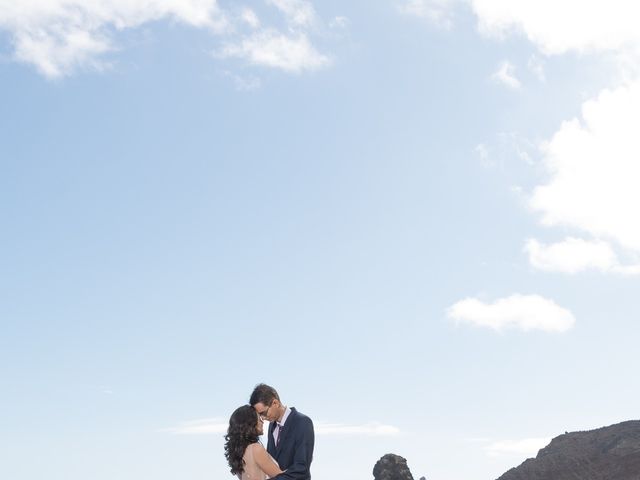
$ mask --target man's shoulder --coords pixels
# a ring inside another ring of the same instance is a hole
[[[294,407],[291,407],[291,417],[294,418],[296,423],[307,424],[313,425],[311,418],[295,409]]]
[[[298,410],[294,407],[291,407],[291,415],[300,418],[310,419],[308,416]]]

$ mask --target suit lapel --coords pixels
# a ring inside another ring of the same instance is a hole
[[[296,413],[295,408],[291,407],[291,412],[288,417],[284,426],[279,433],[278,443],[276,449],[276,457],[280,454],[284,444],[289,437],[291,432],[295,426],[297,411]]]

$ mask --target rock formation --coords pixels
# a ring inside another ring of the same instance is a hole
[[[536,458],[527,460],[519,466],[506,472],[497,480],[640,480],[640,421],[628,421],[622,423],[589,431],[567,433],[554,438],[548,446],[540,450]]]
[[[391,454],[386,454],[378,460],[373,469],[374,480],[414,480],[412,475],[407,465],[406,459],[397,455]]]

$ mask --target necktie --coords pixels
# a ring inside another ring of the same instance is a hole
[[[282,434],[283,426],[279,424],[277,424],[277,434],[275,443],[276,447],[277,447],[280,441]]]

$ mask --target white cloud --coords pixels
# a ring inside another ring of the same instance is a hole
[[[297,73],[316,70],[330,65],[331,61],[329,57],[321,53],[314,47],[309,39],[308,33],[319,21],[312,3],[306,0],[266,0],[266,3],[278,9],[285,17],[289,28],[287,34],[273,28],[266,27],[237,39],[227,41],[221,49],[216,50],[215,55],[221,58],[234,58],[244,60],[253,65],[280,69],[290,73]],[[245,8],[245,21],[257,28],[259,24],[257,17],[247,13]],[[343,17],[337,17],[341,23],[347,20]],[[249,88],[255,89],[252,83]]]
[[[452,16],[453,10],[452,5],[457,0],[402,0],[398,8],[401,13],[426,19],[435,24],[450,29],[453,23]]]
[[[625,275],[640,275],[640,264],[635,264],[631,265],[617,265],[610,270],[614,273]]]
[[[220,418],[204,418],[206,419],[201,419],[184,422],[175,427],[164,429],[160,431],[176,434],[186,435],[213,434],[226,433],[228,426],[228,420],[224,420]]]
[[[518,90],[521,86],[521,82],[516,78],[515,73],[515,67],[509,62],[505,60],[500,65],[497,71],[492,74],[491,78],[496,82],[502,84],[511,89]]]
[[[251,9],[246,7],[242,9],[240,16],[242,20],[247,24],[253,28],[256,28],[260,26],[260,21],[256,13]]]
[[[344,29],[348,28],[350,24],[350,21],[347,17],[343,16],[337,16],[329,23],[329,27],[333,29]]]
[[[332,63],[328,57],[318,52],[312,45],[304,33],[295,34],[290,36],[285,35],[275,30],[265,30],[246,37],[238,43],[229,43],[220,50],[216,55],[226,58],[233,58],[244,59],[251,64],[281,69],[288,72],[297,73],[320,69]]]
[[[640,52],[640,30],[637,26],[637,20],[640,16],[640,4],[627,0],[591,0],[587,1],[571,0],[459,0],[397,0],[401,2],[399,10],[404,13],[427,18],[450,28],[454,9],[457,3],[467,3],[478,18],[478,28],[484,34],[500,38],[515,33],[523,34],[545,54],[550,55],[571,52],[632,52],[632,63],[636,63]]]
[[[544,64],[542,60],[536,55],[532,55],[529,59],[527,63],[527,68],[537,77],[539,81],[544,82],[546,81],[546,77],[544,69]]]
[[[490,167],[495,166],[495,162],[491,161],[488,148],[485,144],[481,143],[477,144],[474,150],[476,154],[480,160],[481,165],[486,168]]]
[[[542,270],[570,273],[576,273],[591,268],[603,270],[608,270],[617,264],[617,258],[610,245],[605,242],[598,240],[589,241],[570,237],[563,241],[549,245],[544,245],[534,239],[528,240],[525,245],[525,251],[529,256],[529,260],[532,266]]]
[[[540,449],[542,449],[550,443],[551,438],[526,438],[528,439],[514,440],[510,440],[494,442],[484,448],[489,456],[494,456],[515,455],[527,457],[535,457]]]
[[[636,186],[640,181],[640,139],[636,131],[640,121],[640,32],[636,25],[640,12],[640,4],[623,0],[582,2],[572,1],[561,2],[522,0],[471,0],[471,5],[479,20],[480,29],[487,34],[502,36],[516,32],[523,33],[545,54],[561,54],[569,52],[609,52],[614,54],[620,69],[617,88],[603,90],[599,96],[584,103],[581,116],[564,122],[549,142],[543,146],[543,164],[551,178],[533,190],[529,203],[533,211],[540,213],[542,224],[549,227],[567,227],[576,229],[595,239],[589,245],[575,241],[548,246],[530,243],[528,252],[533,265],[539,268],[570,273],[590,268],[623,274],[639,274],[640,264],[621,265],[609,243],[613,242],[636,257],[640,251],[640,219],[635,210],[640,201],[640,190]],[[517,88],[519,84],[512,71],[505,64],[492,78]],[[533,55],[528,62],[528,69],[544,82],[544,70],[541,60]]]
[[[146,23],[163,20],[178,22],[190,27],[205,29],[215,34],[224,36],[224,46],[219,57],[243,58],[252,64],[281,69],[293,73],[318,69],[331,63],[328,57],[318,52],[309,39],[309,30],[319,21],[312,4],[306,0],[266,0],[270,4],[277,8],[286,19],[288,31],[284,33],[267,26],[263,27],[255,11],[248,7],[239,7],[235,14],[230,15],[219,7],[216,0],[0,0],[0,29],[8,32],[12,39],[14,59],[34,66],[42,74],[50,78],[61,78],[81,69],[103,70],[112,66],[104,55],[119,49],[114,39],[120,31],[139,27]],[[338,16],[336,25],[345,25],[346,19]],[[254,29],[252,33],[244,34],[247,28]]]
[[[615,254],[607,243],[600,241],[590,241],[574,238],[568,238],[561,242],[549,245],[542,244],[533,238],[526,242],[524,250],[528,255],[531,265],[539,269],[549,271],[558,271],[566,273],[575,273],[590,268],[609,269],[615,260]]]
[[[238,75],[233,72],[229,71],[225,71],[224,75],[232,80],[237,91],[249,92],[258,90],[262,87],[262,82],[259,77],[251,76],[246,76]]]
[[[467,298],[456,303],[447,310],[448,317],[459,323],[466,323],[499,331],[507,329],[518,329],[524,331],[538,330],[558,333],[565,332],[574,326],[575,319],[572,313],[568,310],[559,306],[553,301],[537,295],[525,295],[515,294],[488,304],[474,298]]]
[[[564,122],[544,149],[544,164],[551,178],[548,183],[535,188],[530,199],[530,207],[541,214],[542,225],[573,227],[588,233],[593,237],[614,239],[622,246],[635,252],[640,252],[640,216],[637,211],[640,200],[640,138],[637,127],[640,123],[640,81],[612,90],[605,90],[595,99],[587,101],[582,108],[582,119],[577,118]]]
[[[136,27],[151,21],[170,19],[198,28],[207,28],[220,33],[226,26],[227,21],[215,0],[8,0],[0,0],[0,28],[9,32],[15,48],[14,55],[17,60],[33,65],[43,74],[51,78],[61,77],[80,67],[104,68],[108,64],[98,59],[101,55],[115,49],[112,39],[113,31]]]
[[[503,36],[514,31],[522,32],[546,54],[561,54],[570,51],[586,52],[591,51],[621,50],[635,47],[640,44],[640,29],[636,26],[640,17],[640,4],[627,0],[592,0],[588,1],[570,0],[559,1],[551,0],[471,0],[472,7],[478,17],[480,30],[490,35]]]
[[[82,65],[89,66],[96,70],[102,70],[108,67],[108,63],[95,59],[99,55],[113,50],[110,41],[100,33],[92,33],[78,29],[68,28],[67,30],[53,33],[41,31],[34,34],[21,32],[15,34],[15,58],[21,62],[33,64],[43,74],[51,78],[60,77],[77,66]]]
[[[606,272],[631,275],[640,273],[640,265],[620,265],[618,258],[609,244],[601,240],[593,240],[589,241],[576,238],[568,237],[564,241],[549,245],[542,244],[535,239],[531,239],[526,242],[524,249],[528,255],[531,265],[541,270],[573,274],[589,269],[595,269]]]
[[[400,433],[400,430],[396,427],[375,422],[358,425],[350,425],[335,423],[321,423],[316,424],[314,428],[317,435],[342,435],[365,436],[383,436],[396,435]]]
[[[514,156],[529,165],[533,165],[535,163],[532,157],[533,152],[537,150],[536,146],[532,141],[527,138],[522,136],[515,132],[502,132],[498,134],[501,152],[506,157],[511,158]]]
[[[284,13],[290,25],[298,27],[310,27],[316,22],[317,16],[314,8],[312,4],[305,0],[267,0],[267,3],[276,7]]]
[[[317,422],[314,427],[316,435],[361,436],[387,436],[400,434],[400,430],[396,427],[376,422],[372,422],[364,424],[354,425],[334,423]],[[181,435],[221,434],[226,433],[228,426],[228,421],[216,416],[216,418],[210,418],[200,419],[184,422],[175,427],[164,429],[160,431]],[[268,422],[265,422],[264,428],[266,433],[268,426]]]
[[[515,132],[501,132],[497,134],[496,139],[488,143],[479,143],[473,148],[480,161],[481,165],[487,168],[494,167],[502,168],[506,165],[511,164],[516,160],[522,161],[528,165],[535,165],[535,161],[536,153],[539,153],[539,146],[535,144],[527,138]]]
[[[512,34],[523,34],[546,55],[557,55],[572,52],[586,53],[607,52],[613,54],[619,68],[616,88],[604,90],[599,96],[584,103],[581,116],[564,122],[552,139],[543,146],[543,164],[549,174],[549,180],[535,188],[529,199],[530,208],[541,215],[541,221],[544,226],[576,229],[594,239],[590,244],[562,243],[550,246],[530,243],[527,248],[532,264],[538,268],[569,273],[591,268],[623,274],[640,274],[637,257],[640,252],[640,217],[636,212],[640,197],[640,139],[636,127],[640,122],[640,32],[636,22],[640,15],[640,4],[626,0],[580,2],[576,0],[560,2],[548,0],[469,0],[468,3],[478,18],[479,29],[486,34],[501,37]],[[491,78],[515,90],[521,86],[511,64],[505,61]],[[527,68],[541,81],[545,81],[544,64],[535,54],[528,59]],[[621,265],[614,253],[612,241],[633,257],[630,265]],[[424,1],[405,1],[404,11],[418,13]],[[531,163],[531,157],[523,150],[523,157]],[[482,149],[477,151],[481,158],[485,157]]]

